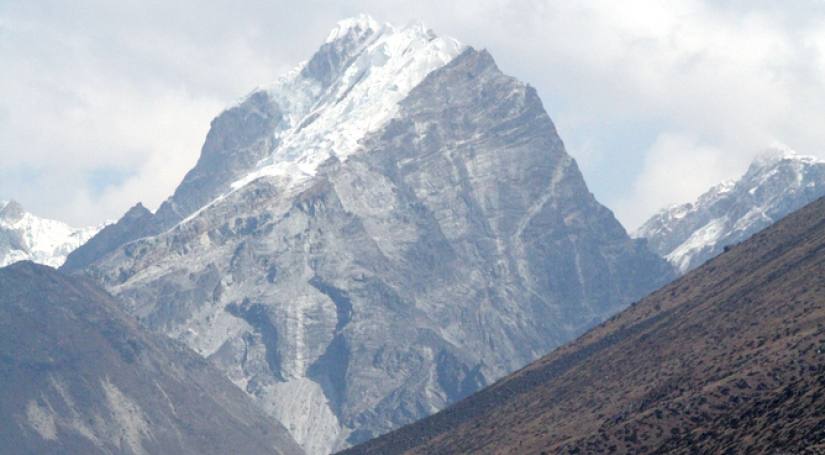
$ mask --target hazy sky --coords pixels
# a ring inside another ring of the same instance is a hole
[[[488,48],[504,71],[535,86],[594,194],[631,230],[662,205],[691,200],[717,181],[742,174],[751,158],[776,142],[803,153],[825,157],[825,0],[782,1],[587,1],[423,0],[399,2],[379,1],[58,1],[0,0],[0,199],[14,198],[36,214],[85,225],[116,218],[139,200],[154,210],[171,192],[197,158],[211,119],[229,104],[311,56],[337,20],[365,11],[379,20],[403,25],[418,18],[440,33],[479,48]]]

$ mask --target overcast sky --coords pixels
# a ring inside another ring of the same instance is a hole
[[[0,0],[0,199],[15,198],[34,213],[83,225],[117,218],[138,200],[154,210],[171,192],[197,158],[211,119],[229,104],[312,55],[338,19],[365,12],[380,20],[402,25],[418,18],[439,33],[491,52],[503,70],[535,86],[573,156],[581,167],[591,191],[631,230],[663,205],[691,200],[718,181],[743,174],[751,158],[773,144],[785,144],[801,153],[825,157],[825,0],[773,1],[724,1],[678,0],[658,1],[418,0],[414,2],[366,1],[58,1]]]

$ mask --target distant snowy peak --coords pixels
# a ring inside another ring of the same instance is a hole
[[[271,154],[249,173],[231,185],[238,188],[264,175],[281,176],[288,183],[299,182],[314,175],[319,165],[332,157],[344,160],[358,149],[360,139],[382,127],[397,114],[399,102],[431,72],[447,64],[460,54],[466,47],[455,39],[439,36],[419,22],[402,28],[380,23],[364,15],[339,22],[313,57],[297,70],[290,73],[265,90],[284,118],[276,129]]]
[[[795,210],[825,194],[825,161],[811,156],[799,155],[785,147],[776,147],[757,157],[740,179],[723,182],[713,187],[692,203],[677,205],[662,210],[649,219],[634,235],[647,240],[652,249],[665,258],[684,273],[698,266],[721,252],[725,246],[739,242]]]
[[[80,228],[75,228],[59,221],[40,218],[26,212],[20,204],[14,201],[0,201],[0,268],[19,261],[28,260],[58,268],[64,261],[67,255],[94,235],[103,226]]]

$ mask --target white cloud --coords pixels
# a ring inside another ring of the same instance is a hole
[[[693,200],[714,185],[739,172],[748,163],[743,163],[739,155],[699,142],[696,138],[672,133],[662,133],[648,150],[644,160],[640,175],[632,184],[629,189],[616,203],[615,210],[622,215],[628,229],[635,230],[651,215],[651,208],[661,208],[674,204]]]
[[[825,3],[813,0],[791,2],[674,0],[667,2],[648,0],[625,1],[477,0],[398,2],[370,0],[321,1],[182,2],[27,2],[20,0],[0,3],[0,58],[4,67],[0,82],[0,198],[13,196],[40,213],[84,224],[115,217],[139,200],[156,207],[196,160],[210,119],[236,98],[269,81],[311,54],[338,18],[364,11],[397,24],[420,18],[440,32],[492,51],[503,70],[535,85],[573,155],[578,159],[594,194],[631,227],[664,204],[690,200],[716,181],[743,173],[751,157],[776,140],[805,153],[825,155],[825,105]],[[110,169],[123,175],[101,191],[86,177],[92,172]]]

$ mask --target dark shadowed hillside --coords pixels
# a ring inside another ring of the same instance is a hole
[[[825,229],[825,199],[820,199],[660,290],[566,346],[434,416],[347,451],[351,454],[438,453],[587,453],[618,452],[765,453],[821,453],[825,448]]]
[[[300,450],[283,427],[257,410],[248,397],[199,356],[180,344],[156,335],[146,335],[131,318],[124,315],[107,293],[81,279],[66,276],[50,268],[27,262],[21,262],[0,270],[0,440],[0,454],[44,453],[190,454],[265,453],[298,454]]]

